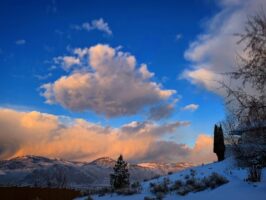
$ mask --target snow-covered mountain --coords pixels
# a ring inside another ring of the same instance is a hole
[[[141,163],[137,165],[143,167],[148,168],[158,173],[163,175],[167,175],[170,172],[175,172],[180,171],[187,168],[193,167],[194,165],[190,163],[181,162],[179,163],[160,163],[150,162],[146,163]]]
[[[0,161],[0,185],[38,186],[56,186],[59,184],[70,187],[78,188],[99,187],[109,185],[109,176],[112,171],[116,161],[107,157],[100,158],[90,162],[74,162],[37,156],[24,156],[8,160],[4,160]],[[161,163],[159,164],[153,163],[129,164],[130,177],[132,181],[142,181],[146,179],[150,179],[156,177],[159,175],[164,175],[171,171],[171,172],[175,172],[191,166],[192,165],[186,163],[166,164]]]

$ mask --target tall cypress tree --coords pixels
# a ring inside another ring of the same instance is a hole
[[[114,171],[115,172],[110,175],[110,183],[113,188],[116,189],[128,187],[130,183],[129,181],[129,177],[130,175],[128,169],[128,164],[123,160],[123,156],[121,154],[118,158],[116,163],[113,169]]]
[[[214,146],[213,150],[215,154],[216,153],[218,160],[219,161],[220,161],[224,160],[225,146],[224,142],[224,138],[223,131],[221,125],[219,126],[218,127],[215,123],[214,132]]]

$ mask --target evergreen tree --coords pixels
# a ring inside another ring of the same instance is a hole
[[[219,126],[215,125],[214,130],[214,150],[213,148],[214,153],[216,153],[218,160],[219,161],[220,161],[224,160],[225,146],[224,142],[224,138],[223,131],[221,125]]]
[[[130,175],[128,169],[128,164],[123,160],[123,156],[121,155],[120,155],[113,169],[114,171],[115,172],[110,175],[110,183],[113,188],[116,189],[128,187],[130,185],[129,178]]]

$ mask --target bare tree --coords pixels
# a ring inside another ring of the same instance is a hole
[[[242,43],[245,47],[244,50],[245,56],[238,55],[238,65],[236,70],[225,74],[231,78],[231,82],[242,82],[242,86],[235,88],[225,83],[220,83],[227,93],[227,99],[226,103],[228,108],[230,118],[227,119],[225,124],[229,130],[228,132],[232,135],[241,135],[241,137],[238,141],[232,140],[239,158],[246,161],[250,165],[257,164],[266,165],[266,87],[266,17],[263,10],[255,15],[248,18],[244,32],[236,35],[241,38],[239,39],[238,44]]]

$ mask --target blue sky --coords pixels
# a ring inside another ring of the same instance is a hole
[[[35,120],[51,120],[52,116],[65,116],[60,118],[65,123],[78,118],[84,119],[87,125],[98,131],[116,135],[116,140],[119,144],[125,137],[130,141],[136,139],[136,144],[142,143],[136,135],[145,132],[146,141],[150,141],[150,134],[153,134],[151,142],[139,157],[127,149],[117,147],[115,152],[99,149],[100,153],[94,154],[78,149],[77,152],[83,151],[84,158],[89,159],[104,155],[115,156],[121,149],[130,159],[147,160],[155,159],[164,161],[163,156],[176,152],[180,147],[180,157],[186,160],[192,159],[195,147],[207,141],[209,148],[214,125],[225,118],[224,93],[218,89],[217,80],[221,80],[220,73],[234,70],[236,53],[241,53],[241,46],[236,45],[235,33],[243,30],[247,15],[254,13],[262,5],[266,6],[263,0],[250,1],[224,0],[214,1],[204,0],[176,1],[172,0],[154,1],[62,1],[58,0],[42,1],[16,1],[10,0],[0,2],[0,24],[1,28],[0,47],[0,105],[2,109],[8,108],[21,118],[21,112]],[[48,154],[50,155],[79,160],[75,153],[71,156],[66,152],[59,154]],[[31,150],[19,150],[4,155],[20,155],[31,152]],[[72,127],[84,128],[83,121],[77,120]],[[179,158],[172,156],[165,161],[172,161]],[[79,142],[84,136],[76,134]],[[27,126],[37,122],[27,121]],[[136,133],[134,136],[130,135],[133,128]],[[151,145],[158,145],[157,149],[152,149]],[[112,147],[113,143],[101,144]],[[65,129],[59,131],[67,135]],[[208,155],[206,160],[214,158]],[[41,151],[40,155],[47,155]],[[91,135],[91,130],[86,134]],[[121,140],[120,134],[124,135]],[[54,135],[53,131],[48,133]]]
[[[219,5],[209,1],[125,1],[39,1],[2,1],[0,11],[1,36],[0,41],[1,46],[0,63],[1,68],[0,87],[1,94],[0,99],[0,106],[21,109],[35,110],[47,113],[70,116],[74,118],[79,117],[95,122],[116,127],[134,120],[145,120],[142,114],[109,118],[96,114],[92,111],[74,112],[57,105],[49,105],[44,103],[45,99],[40,94],[39,87],[43,84],[57,79],[64,73],[60,68],[49,72],[49,68],[53,65],[53,58],[62,55],[67,55],[69,48],[88,47],[98,44],[107,44],[113,47],[122,46],[123,51],[129,52],[136,57],[138,63],[146,63],[150,72],[155,73],[155,81],[162,84],[164,88],[176,90],[181,99],[176,105],[173,115],[162,121],[182,120],[191,121],[191,126],[182,130],[191,137],[185,137],[183,141],[193,145],[196,136],[200,133],[212,134],[213,124],[223,119],[224,111],[222,99],[218,96],[183,79],[179,78],[183,71],[192,65],[184,57],[184,52],[188,49],[189,45],[203,29],[208,18],[219,10]],[[72,26],[101,18],[107,23],[112,31],[112,36],[97,30],[90,31],[73,29]],[[196,104],[200,107],[194,111],[182,111],[181,108],[189,104]],[[53,74],[48,78],[47,73]]]

